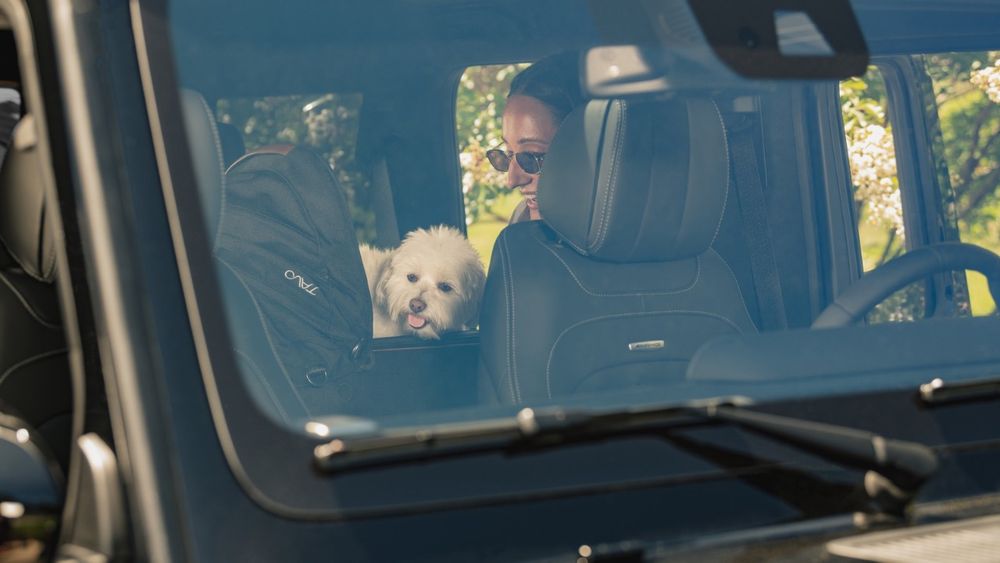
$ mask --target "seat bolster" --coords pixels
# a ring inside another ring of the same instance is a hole
[[[507,404],[519,402],[513,378],[514,369],[511,354],[512,343],[509,337],[513,328],[511,295],[512,285],[510,281],[509,263],[510,259],[506,251],[509,246],[508,240],[511,232],[517,232],[519,225],[528,225],[528,222],[510,226],[503,230],[496,240],[492,254],[480,310],[480,337],[488,336],[492,341],[484,344],[481,340],[480,371],[480,398],[489,402],[497,401]]]

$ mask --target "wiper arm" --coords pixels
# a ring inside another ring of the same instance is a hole
[[[582,409],[547,408],[541,409],[523,408],[515,417],[477,422],[467,422],[417,428],[401,428],[375,434],[336,438],[315,448],[314,455],[317,467],[331,473],[342,473],[362,469],[497,451],[527,451],[624,435],[655,433],[681,419],[690,419],[691,412],[702,412],[719,404],[748,404],[750,400],[742,397],[708,399],[672,405],[630,409],[610,412]]]
[[[865,488],[870,497],[880,503],[883,511],[900,517],[905,507],[923,484],[938,470],[938,457],[931,448],[919,443],[885,438],[871,432],[840,426],[744,410],[723,406],[710,406],[702,413],[706,418],[723,421],[740,426],[802,449],[839,464],[868,471],[865,477]]]
[[[841,465],[869,471],[865,479],[865,489],[872,498],[880,502],[884,512],[899,516],[920,486],[938,469],[937,455],[928,447],[917,443],[890,439],[862,430],[745,410],[736,406],[750,401],[740,396],[643,409],[606,412],[555,408],[544,410],[522,409],[515,418],[414,429],[401,429],[370,436],[338,438],[315,447],[315,461],[321,470],[333,473],[498,451],[521,452],[637,434],[657,434],[677,428],[680,422],[698,418],[736,425],[809,452]]]
[[[925,403],[930,405],[988,399],[1000,396],[1000,378],[992,377],[990,378],[950,382],[937,378],[927,383],[920,385],[919,390],[921,400]]]

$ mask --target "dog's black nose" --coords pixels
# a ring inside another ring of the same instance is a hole
[[[426,304],[421,300],[417,298],[410,299],[409,306],[412,312],[416,313],[420,313],[426,308]]]

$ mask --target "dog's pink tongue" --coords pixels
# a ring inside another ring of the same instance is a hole
[[[423,327],[427,323],[426,319],[413,314],[408,314],[408,325],[415,329],[419,329]]]

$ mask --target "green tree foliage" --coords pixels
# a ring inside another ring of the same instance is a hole
[[[997,250],[1000,245],[1000,65],[1000,52],[983,53],[961,53],[927,56],[925,61],[934,83],[934,93],[942,128],[944,157],[949,169],[948,177],[956,199],[955,210],[963,237],[981,241]]]
[[[292,144],[306,146],[317,152],[327,160],[348,197],[352,218],[360,241],[372,241],[375,237],[374,217],[370,200],[370,178],[363,165],[357,160],[355,151],[362,98],[359,94],[327,94],[316,96],[287,96],[250,99],[218,100],[216,114],[221,122],[232,124],[241,130],[248,151],[275,144]]]
[[[488,65],[468,68],[462,76],[457,94],[456,117],[458,147],[463,175],[462,185],[465,196],[466,216],[467,224],[486,218],[507,219],[496,215],[494,208],[499,198],[507,192],[505,175],[494,170],[485,157],[485,151],[502,144],[501,118],[507,93],[512,79],[526,64]]]
[[[933,141],[945,206],[962,239],[1000,251],[1000,95],[1000,52],[987,53],[955,53],[924,56],[922,62],[933,82],[933,92],[928,93],[927,116],[940,124],[940,137]],[[902,214],[891,129],[887,116],[887,96],[880,72],[874,67],[864,76],[841,83],[841,98],[865,266],[868,271],[904,251]],[[924,306],[923,284],[914,284],[886,300],[868,318],[872,321],[910,320],[921,316]],[[954,285],[964,289],[963,281]]]

